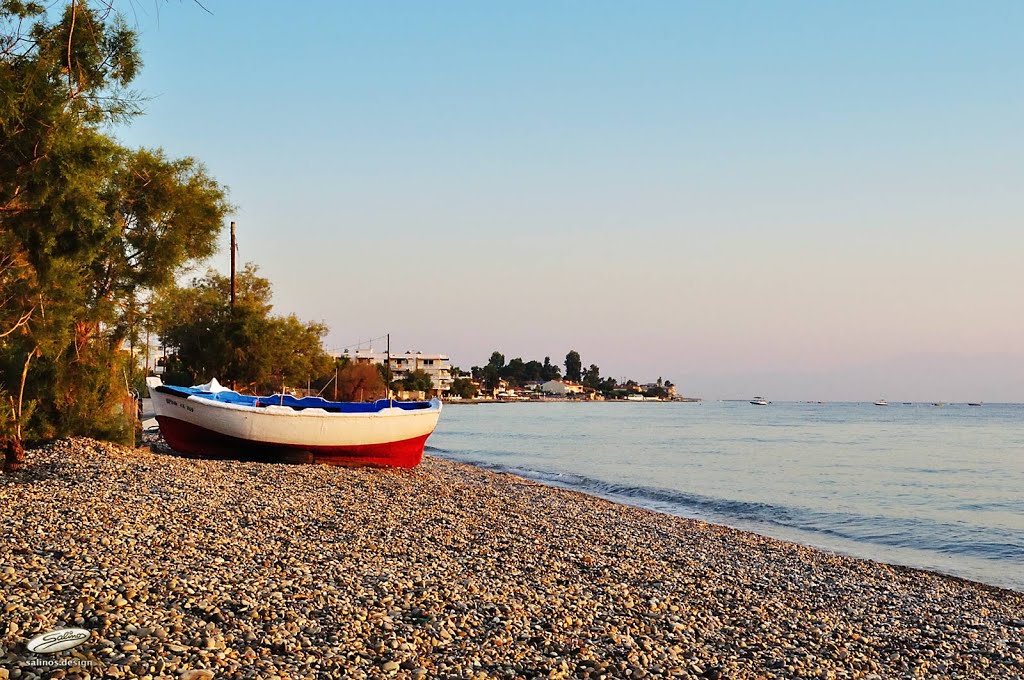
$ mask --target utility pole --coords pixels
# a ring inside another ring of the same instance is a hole
[[[230,225],[230,307],[232,318],[234,315],[234,311],[236,299],[236,241],[235,222],[231,220]],[[229,383],[232,390],[237,388],[235,376],[231,374]]]
[[[236,299],[236,242],[235,221],[230,222],[230,247],[231,251],[230,260],[231,264],[230,283],[230,304],[232,309],[234,308]]]

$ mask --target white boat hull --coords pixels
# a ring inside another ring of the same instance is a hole
[[[258,459],[282,458],[350,465],[376,465],[412,467],[420,462],[425,442],[436,426],[442,406],[440,400],[433,399],[425,409],[409,410],[394,406],[367,413],[335,413],[319,408],[296,409],[276,404],[253,406],[220,402],[192,395],[188,396],[156,390],[152,384],[150,390],[154,410],[164,438],[171,447],[184,453],[213,457],[242,457]]]

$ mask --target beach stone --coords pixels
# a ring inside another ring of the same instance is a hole
[[[179,675],[178,680],[212,680],[215,676],[213,672],[209,670],[202,669],[198,670],[188,670]]]

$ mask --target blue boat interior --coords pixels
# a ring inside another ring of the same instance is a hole
[[[403,410],[418,410],[431,408],[431,401],[401,401],[382,399],[372,402],[332,402],[319,397],[309,397],[299,398],[289,395],[274,394],[267,396],[243,395],[230,390],[221,391],[216,393],[205,391],[192,387],[161,385],[155,391],[185,398],[192,396],[212,401],[253,407],[284,406],[297,410],[312,408],[318,408],[328,412],[341,413],[374,413],[390,407],[399,408]]]

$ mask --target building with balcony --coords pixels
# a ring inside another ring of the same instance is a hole
[[[395,380],[400,380],[408,373],[418,370],[424,371],[431,378],[433,385],[430,396],[441,396],[449,391],[452,385],[451,366],[449,356],[441,354],[427,354],[417,351],[407,351],[403,353],[391,352],[389,367]],[[358,349],[353,352],[346,350],[336,356],[346,358],[354,363],[377,364],[384,365],[388,360],[388,354],[371,349]]]

